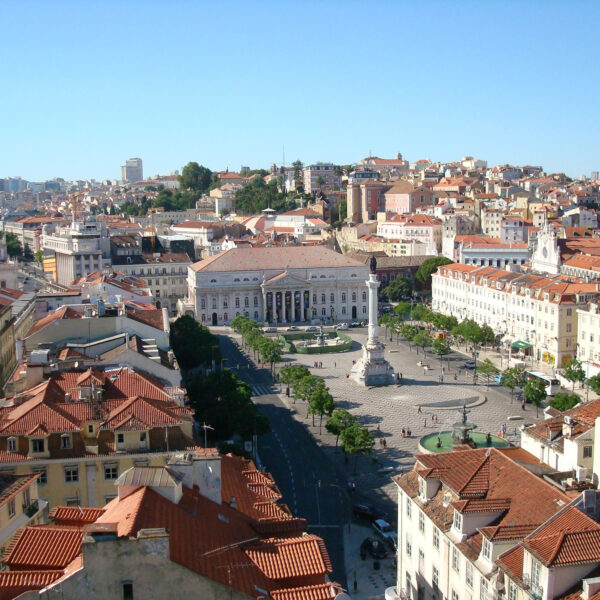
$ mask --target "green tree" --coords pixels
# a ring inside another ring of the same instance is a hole
[[[511,394],[511,403],[513,399],[514,389],[518,387],[522,387],[525,383],[525,377],[524,370],[519,367],[511,367],[513,368],[508,368],[503,372],[502,385],[510,390]]]
[[[477,372],[482,375],[486,377],[486,382],[489,389],[490,377],[497,375],[500,371],[491,361],[491,360],[486,358],[477,368]]]
[[[221,354],[217,337],[206,327],[196,322],[194,318],[186,315],[179,318],[170,325],[170,344],[181,369],[188,370],[201,365],[209,365],[214,360],[217,365],[221,360]]]
[[[280,341],[262,336],[262,337],[259,347],[261,357],[264,362],[270,365],[271,374],[274,374],[275,365],[281,362],[282,356],[282,346]]]
[[[446,338],[442,336],[438,336],[440,337],[435,338],[432,345],[432,351],[437,354],[440,360],[440,364],[442,362],[443,356],[447,355],[450,351],[450,347],[448,343]]]
[[[588,383],[591,388],[596,394],[600,395],[600,374],[598,374],[588,378]]]
[[[338,408],[334,409],[330,418],[326,422],[326,430],[336,436],[336,449],[337,447],[339,438],[342,432],[356,421],[355,417],[345,409]]]
[[[322,384],[322,386],[317,387],[309,397],[309,411],[313,416],[313,426],[314,424],[314,415],[319,415],[320,419],[319,426],[319,436],[322,432],[322,426],[323,416],[326,415],[330,416],[334,408],[334,400],[326,386]]]
[[[295,160],[292,164],[294,171],[294,177],[295,189],[298,194],[304,193],[303,176],[303,163],[299,160]]]
[[[358,454],[370,455],[372,451],[375,442],[374,437],[368,430],[357,423],[353,423],[342,431],[340,435],[342,448],[347,456],[349,454],[355,456],[354,465],[354,472],[356,473]]]
[[[413,325],[407,324],[401,325],[400,331],[403,338],[409,342],[409,346],[413,339],[416,335],[418,331],[417,327]]]
[[[415,277],[421,284],[423,288],[430,289],[431,287],[431,277],[438,267],[452,263],[452,261],[443,256],[437,256],[425,260],[419,267],[416,273]]]
[[[207,376],[200,374],[187,378],[186,385],[191,408],[195,411],[195,418],[197,422],[205,422],[214,428],[213,437],[219,440],[226,440],[237,434],[246,440],[251,439],[254,433],[260,435],[269,431],[269,423],[267,418],[258,412],[258,407],[252,402],[250,386],[240,380],[229,369],[211,373]]]
[[[42,250],[39,250],[34,253],[35,261],[41,264],[43,263],[44,254]]]
[[[549,401],[549,405],[556,409],[561,411],[565,411],[570,409],[579,404],[581,400],[579,396],[573,393],[559,392],[554,395]]]
[[[312,375],[307,375],[299,379],[297,379],[292,382],[293,396],[307,402],[311,395],[319,386],[324,385],[323,381],[320,377]],[[308,406],[307,408],[307,417],[308,415]]]
[[[15,234],[14,234],[8,232],[4,234],[7,250],[8,256],[12,258],[19,257],[23,257],[23,249],[20,241]]]
[[[539,416],[539,408],[547,396],[545,381],[531,378],[526,381],[523,392],[525,398],[536,406],[536,416]]]
[[[404,277],[398,277],[381,290],[381,295],[391,301],[398,301],[405,298],[410,297],[413,289],[412,281]]]
[[[496,337],[494,331],[489,325],[485,324],[480,328],[480,339],[479,343],[483,344],[484,346],[491,345],[495,341]]]
[[[234,201],[235,211],[240,214],[255,214],[269,207],[275,210],[286,210],[294,206],[293,202],[288,201],[287,196],[278,190],[277,182],[274,179],[267,184],[262,177],[255,177],[249,184],[240,189],[235,192]]]
[[[211,178],[212,172],[207,168],[198,164],[197,162],[190,162],[182,168],[182,173],[179,177],[180,186],[183,189],[193,190],[202,193],[208,190],[211,183]]]
[[[412,320],[426,322],[430,319],[431,311],[423,305],[416,305],[412,307],[410,315]]]
[[[425,348],[432,345],[432,340],[431,336],[424,331],[420,331],[413,337],[412,342],[417,348],[421,347],[425,356],[426,354]]]
[[[411,306],[409,302],[402,301],[397,303],[394,307],[394,313],[399,317],[405,319],[410,316]]]
[[[572,383],[572,391],[574,391],[575,383],[578,382],[583,382],[585,379],[585,372],[580,361],[576,359],[571,359],[567,365],[563,368],[562,373],[563,377]]]

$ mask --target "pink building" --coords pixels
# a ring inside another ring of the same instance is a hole
[[[412,214],[408,215],[396,215],[390,219],[379,224],[377,228],[377,235],[386,239],[415,240],[429,245],[429,254],[435,254],[441,249],[442,237],[442,220],[432,216],[424,214]]]
[[[401,214],[407,214],[415,212],[416,210],[425,206],[430,206],[434,204],[434,196],[432,191],[424,187],[415,187],[407,181],[402,180],[395,183],[385,194],[385,211]]]

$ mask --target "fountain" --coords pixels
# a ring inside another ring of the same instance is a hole
[[[505,447],[509,445],[507,441],[500,437],[489,433],[477,432],[473,431],[478,427],[473,423],[467,420],[467,416],[470,411],[466,409],[466,404],[458,411],[459,419],[452,426],[452,431],[441,431],[432,433],[421,438],[419,442],[419,450],[428,453],[436,453],[450,451],[457,446],[468,446],[472,448],[493,447]]]

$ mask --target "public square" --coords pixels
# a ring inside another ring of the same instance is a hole
[[[454,353],[443,359],[443,366],[435,355],[411,349],[405,341],[386,341],[386,358],[403,380],[399,385],[365,388],[354,383],[347,377],[355,361],[362,355],[362,345],[366,340],[366,327],[347,331],[356,343],[350,352],[317,355],[285,354],[283,365],[303,364],[315,374],[324,378],[338,407],[347,409],[376,436],[376,443],[372,457],[359,457],[356,476],[351,462],[346,466],[360,491],[382,493],[395,500],[394,486],[390,476],[412,468],[419,440],[423,435],[452,429],[452,424],[459,419],[458,410],[465,402],[470,409],[469,420],[476,424],[478,431],[495,434],[505,425],[507,442],[518,443],[520,425],[537,421],[543,416],[541,410],[537,418],[535,407],[527,404],[523,412],[521,403],[510,399],[509,391],[493,383],[488,387],[480,376],[477,385],[473,385],[473,372],[461,367],[470,356]],[[304,404],[283,396],[289,407],[297,412],[296,418],[302,419],[320,441],[324,449],[337,461],[343,460],[341,454],[335,450],[335,438],[324,431],[319,437],[319,426],[312,428],[312,417],[307,419]],[[381,474],[374,458],[384,467],[392,467],[392,472]],[[402,428],[410,430],[411,436],[402,436]],[[384,340],[384,330],[380,329],[380,340]],[[314,362],[319,362],[323,367],[315,369]],[[426,371],[418,362],[425,363],[429,367]],[[386,448],[381,447],[380,438],[385,440]],[[443,374],[443,382],[438,381]]]

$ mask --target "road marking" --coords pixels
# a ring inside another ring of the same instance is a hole
[[[315,482],[315,489],[317,505],[317,509],[318,521],[320,525],[321,519],[320,506],[318,488],[318,486]]]

